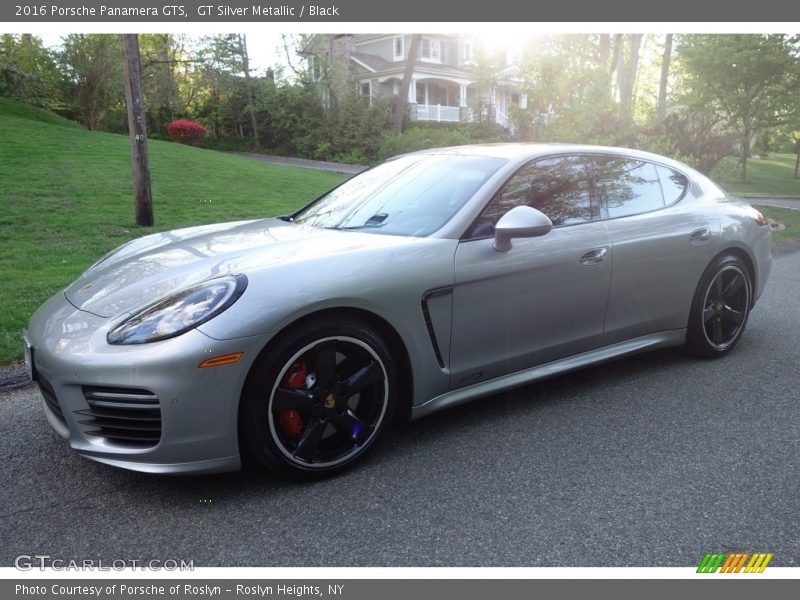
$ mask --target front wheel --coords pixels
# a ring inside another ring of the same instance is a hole
[[[741,259],[733,255],[723,255],[710,264],[701,278],[694,296],[688,326],[686,347],[689,352],[699,357],[718,357],[727,353],[736,345],[743,334],[751,306],[752,284],[748,269]]]
[[[391,420],[396,402],[397,378],[388,347],[377,332],[361,322],[347,319],[317,319],[302,323],[282,337],[256,361],[244,391],[241,417],[242,433],[248,449],[264,466],[280,475],[297,479],[313,479],[334,474],[351,466],[372,447]]]

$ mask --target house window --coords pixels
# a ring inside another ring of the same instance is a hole
[[[404,57],[404,41],[403,37],[395,37],[393,40],[394,60],[402,60]]]
[[[441,61],[441,41],[424,38],[421,41],[421,58],[426,60],[437,61]]]
[[[472,42],[468,40],[463,42],[463,58],[464,62],[468,62],[472,60],[473,56],[473,51]]]
[[[371,97],[371,82],[365,82],[360,85],[360,94],[361,96],[366,98]]]

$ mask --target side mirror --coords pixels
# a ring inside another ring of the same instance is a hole
[[[511,238],[537,237],[544,235],[552,229],[552,221],[540,211],[529,206],[519,206],[512,209],[500,218],[495,227],[495,237],[493,247],[500,252],[506,252],[511,249]]]

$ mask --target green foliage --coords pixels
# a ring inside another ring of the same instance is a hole
[[[0,364],[21,358],[20,333],[36,306],[70,282],[91,263],[118,244],[151,232],[201,224],[286,214],[343,180],[340,174],[281,166],[178,144],[151,140],[149,145],[156,227],[144,229],[134,225],[129,141],[127,136],[87,131],[54,116],[52,123],[44,122],[40,112],[2,100],[0,104],[0,179],[3,183],[0,202],[0,245],[4,250],[0,255],[0,306]],[[19,117],[32,114],[36,120]]]
[[[463,124],[453,123],[413,122],[403,134],[392,134],[386,135],[377,153],[377,158],[381,160],[396,155],[425,149],[469,144],[503,142],[504,132],[503,128],[494,123],[487,122]]]
[[[90,130],[103,129],[109,131],[125,131],[127,122],[123,81],[122,50],[121,41],[119,35],[95,34],[69,34],[63,40],[63,46],[57,57],[62,76],[62,89],[72,117],[81,122]]]
[[[680,160],[706,174],[710,174],[723,159],[730,154],[735,140],[735,134],[721,124],[721,117],[704,111],[686,110],[674,110],[664,121],[644,130],[641,136],[639,146],[644,149]]]
[[[138,38],[141,58],[143,86],[148,122],[148,130],[157,135],[163,134],[165,125],[182,115],[185,109],[186,100],[181,90],[187,91],[188,75],[187,69],[192,63],[187,61],[183,37],[169,34],[139,34]]]
[[[367,164],[374,161],[383,140],[386,131],[390,130],[392,123],[392,103],[388,100],[374,100],[370,106],[368,99],[360,97],[353,88],[350,93],[340,100],[337,107],[331,110],[322,123],[322,127],[317,136],[316,146],[310,149],[310,157],[316,159],[329,160],[359,164]]]
[[[259,82],[256,92],[258,109],[257,114],[261,146],[276,154],[311,156],[321,154],[314,148],[321,142],[320,135],[325,119],[318,91],[309,83],[300,83],[276,82],[273,76]]]
[[[557,114],[552,117],[550,123],[540,129],[537,141],[592,144],[616,146],[632,146],[636,144],[640,130],[635,125],[622,119],[615,110],[610,109],[604,112],[600,111],[587,112],[583,110],[572,110]]]
[[[433,128],[411,127],[401,134],[391,134],[386,136],[380,147],[377,155],[379,159],[383,159],[404,153],[438,147],[443,147],[469,144],[470,140],[464,131],[450,128]]]
[[[56,66],[48,50],[44,48],[40,39],[29,34],[1,34],[0,39],[0,96],[19,98],[37,106],[52,106],[58,101],[57,86],[59,75]]]
[[[556,35],[543,38],[532,38],[524,54],[520,72],[528,95],[528,104],[537,114],[545,115],[551,112],[560,115],[571,115],[566,120],[578,115],[612,115],[616,110],[613,103],[611,91],[610,46],[607,52],[602,51],[601,36],[573,35]]]
[[[798,39],[779,34],[768,35],[756,34],[738,35],[683,35],[678,37],[678,53],[687,75],[684,94],[688,104],[695,110],[723,115],[730,126],[738,132],[742,182],[747,180],[747,160],[755,132],[780,124],[795,107],[800,89],[800,68]]]

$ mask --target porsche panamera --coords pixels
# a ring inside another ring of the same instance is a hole
[[[762,214],[725,193],[704,175],[665,157],[634,150],[578,145],[504,144],[429,150],[393,158],[348,180],[291,215],[183,229],[144,236],[113,250],[35,312],[24,335],[26,362],[41,391],[43,410],[51,426],[81,455],[109,465],[156,473],[216,472],[239,469],[244,452],[281,476],[304,479],[330,475],[352,466],[374,446],[395,417],[414,418],[564,372],[655,348],[679,346],[700,357],[722,357],[741,340],[750,311],[764,288],[771,267],[771,233]]]

